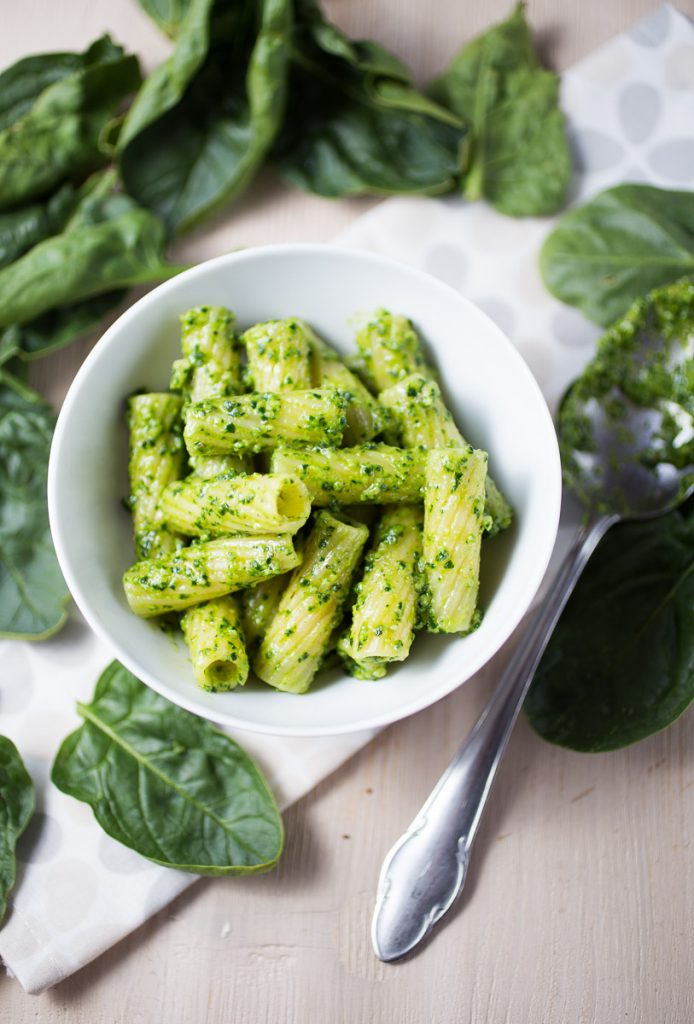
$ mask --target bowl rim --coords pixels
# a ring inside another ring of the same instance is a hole
[[[481,308],[460,292],[427,272],[373,252],[335,243],[289,242],[250,247],[204,260],[153,288],[122,312],[98,339],[79,368],[68,390],[59,413],[50,448],[47,483],[49,525],[59,564],[72,598],[88,625],[111,650],[114,656],[140,680],[166,699],[198,716],[231,728],[259,734],[295,737],[321,737],[352,734],[381,728],[407,718],[446,697],[483,668],[507,642],[531,606],[547,570],[557,538],[562,496],[561,464],[557,436],[548,406],[539,384],[518,350],[505,333]],[[489,322],[506,343],[509,357],[537,399],[538,411],[545,420],[552,464],[546,467],[550,478],[543,504],[547,517],[544,547],[534,561],[532,574],[527,574],[513,614],[508,617],[503,633],[488,652],[482,652],[457,675],[452,675],[444,684],[393,710],[371,715],[357,722],[324,726],[266,725],[213,709],[202,710],[195,699],[174,692],[164,683],[138,665],[137,661],[121,643],[114,639],[95,613],[66,552],[58,498],[61,454],[70,425],[71,411],[94,364],[103,359],[115,336],[163,293],[176,290],[182,282],[203,276],[213,267],[301,253],[319,255],[327,251],[359,259],[366,263],[395,270],[472,308]]]

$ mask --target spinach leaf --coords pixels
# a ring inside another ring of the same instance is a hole
[[[653,186],[628,184],[605,190],[582,206],[567,213],[545,240],[540,255],[540,267],[545,284],[552,294],[562,301],[576,306],[597,324],[610,325],[626,312],[632,302],[652,289],[694,272],[694,192],[662,190]]]
[[[129,193],[160,216],[171,231],[185,230],[241,191],[248,184],[274,140],[283,117],[289,50],[292,6],[290,0],[263,0],[256,4],[232,4],[218,0],[193,0],[178,30],[174,54],[148,78],[125,122],[120,140],[122,176]]]
[[[47,202],[25,206],[15,211],[0,214],[0,268],[13,262],[40,241],[63,230],[74,210],[78,200],[78,194],[71,184],[65,184]]]
[[[55,308],[21,326],[13,325],[0,332],[0,366],[11,355],[16,355],[23,360],[33,360],[64,347],[96,327],[107,314],[118,307],[126,295],[126,290],[121,289],[100,294],[71,305]]]
[[[113,838],[159,864],[205,875],[249,874],[267,870],[276,864],[283,846],[283,827],[277,807],[257,766],[234,741],[204,721],[170,703],[146,687],[116,661],[100,677],[91,704],[77,704],[85,723],[63,742],[52,768],[52,780],[62,791],[90,805],[100,826]]]
[[[12,264],[0,270],[0,328],[27,324],[51,310],[107,293],[111,293],[125,287],[170,278],[183,268],[167,263],[165,257],[165,232],[162,224],[152,213],[141,208],[128,196],[115,193],[88,197],[75,213],[63,232],[39,243]],[[44,321],[39,327],[40,334],[47,327]],[[82,321],[85,315],[84,307],[79,314]],[[94,312],[90,306],[87,321]]]
[[[613,527],[592,557],[565,610],[538,669],[524,706],[531,723],[544,739],[580,751],[608,751],[634,743],[670,725],[694,700],[694,512],[689,511],[676,511],[656,520]]]
[[[540,67],[524,12],[525,4],[519,3],[507,20],[493,27],[465,46],[432,88],[433,96],[469,123],[472,136],[462,185],[465,196],[473,201],[484,196],[502,213],[514,216],[535,216],[553,213],[564,204],[571,175],[571,162],[563,116],[558,105],[559,84],[556,75]]]
[[[53,410],[25,385],[14,379],[3,370],[0,374],[0,636],[41,639],[55,633],[64,624],[69,595],[60,571],[50,537],[46,500],[47,465],[54,420]]]
[[[189,9],[192,0],[138,0],[140,6],[165,33],[171,37],[175,36]]]
[[[417,91],[411,84],[408,71],[400,61],[374,42],[351,42],[337,27],[326,21],[314,0],[297,0],[287,116],[275,153],[284,177],[300,187],[328,197],[385,193],[443,193],[453,188],[461,167],[461,151],[466,128],[458,117]]]
[[[0,926],[6,912],[8,896],[15,883],[16,873],[15,849],[18,838],[24,830],[34,810],[35,799],[32,781],[15,746],[8,738],[0,735]]]
[[[47,193],[67,179],[79,179],[104,162],[104,155],[100,149],[100,137],[122,100],[137,89],[141,81],[137,59],[124,53],[107,38],[91,47],[85,58],[93,59],[93,63],[86,64],[46,85],[46,71],[51,65],[51,55],[45,55],[37,75],[42,91],[26,72],[18,77],[15,71],[14,87],[18,89],[15,100],[3,103],[6,125],[0,132],[0,210],[6,210]],[[60,58],[57,62],[60,71],[65,70],[66,61]],[[10,120],[18,111],[23,111],[17,120]]]
[[[119,60],[123,55],[123,49],[112,41],[107,34],[94,41],[83,53],[66,52],[38,54],[20,60],[0,73],[0,132],[13,125],[29,112],[41,93],[57,82],[71,75],[83,71],[90,66]]]

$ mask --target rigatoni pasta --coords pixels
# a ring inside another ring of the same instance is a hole
[[[477,600],[482,536],[488,525],[484,510],[487,457],[485,452],[469,447],[465,449],[432,449],[427,454],[425,479],[423,553],[426,581],[428,614],[427,625],[433,632],[468,633],[478,624]]]
[[[181,618],[181,626],[184,638],[190,651],[194,675],[199,687],[210,692],[228,691],[245,684],[249,673],[249,664],[238,601],[234,596],[228,595],[217,599],[190,606]]]
[[[286,320],[276,320],[258,324],[245,331],[241,339],[246,348],[248,363],[248,377],[255,392],[273,392],[310,389],[312,385],[312,354],[310,333],[306,326],[294,317]]]
[[[426,456],[418,450],[405,450],[383,444],[370,444],[335,450],[320,446],[290,446],[277,448],[271,459],[271,470],[276,473],[288,473],[297,477],[306,485],[313,505],[320,507],[333,504],[348,505],[364,502],[382,504],[417,501],[422,498]]]
[[[241,453],[254,453],[270,450],[285,441],[339,445],[346,422],[345,412],[346,400],[340,391],[329,388],[304,391],[254,393],[227,399],[205,401],[191,405],[187,411],[184,432],[186,447],[191,455],[219,455]]]
[[[278,689],[301,694],[308,689],[325,653],[337,624],[357,565],[368,536],[368,529],[362,525],[348,525],[324,510],[317,515],[313,529],[306,542],[302,564],[295,572],[269,625],[254,661],[254,669],[259,678]]]
[[[161,496],[167,484],[182,477],[185,461],[185,451],[182,440],[181,400],[178,396],[166,393],[150,393],[132,396],[128,402],[130,505],[132,514],[136,553],[141,559],[175,551],[182,543],[167,526],[161,507]]]
[[[445,447],[462,448],[467,447],[467,441],[463,438],[443,400],[438,382],[419,373],[404,378],[381,393],[378,400],[390,411],[404,447],[422,447],[426,448]],[[493,535],[511,524],[512,509],[490,476],[486,477],[486,508],[490,518],[489,533]]]
[[[417,608],[417,583],[422,547],[422,508],[418,505],[386,506],[375,533],[374,549],[367,556],[364,574],[356,589],[356,599],[352,607],[352,619],[346,633],[338,642],[338,651],[350,671],[359,678],[378,679],[385,675],[388,664],[406,660],[413,639]]]
[[[308,491],[300,479],[284,474],[230,474],[208,479],[197,479],[193,477],[172,484],[164,490],[161,500],[162,511],[170,528],[181,534],[192,536],[218,536],[232,533],[265,534],[292,534],[297,532],[308,519],[311,507]]]
[[[170,393],[135,396],[129,401],[131,496],[138,560],[122,577],[130,609],[144,618],[179,619],[197,684],[212,693],[242,688],[252,669],[259,680],[280,691],[306,693],[323,664],[342,662],[348,672],[363,680],[377,680],[408,657],[417,630],[464,634],[475,628],[482,617],[478,602],[482,537],[509,524],[512,510],[487,474],[487,454],[468,445],[447,407],[416,330],[405,316],[378,309],[357,332],[359,360],[348,365],[305,321],[292,317],[255,324],[240,332],[231,311],[212,305],[197,307],[182,316],[182,355],[173,368]]]
[[[232,535],[186,547],[171,555],[139,562],[126,571],[123,578],[124,588],[129,605],[136,614],[146,618],[182,610],[194,604],[242,589],[260,580],[286,572],[301,561],[296,553],[290,536],[258,536]]]

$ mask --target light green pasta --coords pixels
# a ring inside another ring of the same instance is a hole
[[[312,385],[312,352],[310,343],[312,334],[303,322],[294,318],[275,320],[255,325],[243,333],[241,341],[245,344],[248,361],[248,374],[254,390],[258,392],[273,392],[310,389]]]
[[[433,377],[433,372],[427,363],[422,343],[410,320],[404,316],[381,309],[376,311],[356,335],[356,343],[363,362],[364,369],[376,392],[381,392],[402,378],[417,372]]]
[[[198,455],[190,455],[189,462],[191,472],[197,477],[208,479],[225,475],[245,473],[251,473],[253,469],[253,461],[252,456],[232,455],[224,455],[207,457]]]
[[[197,402],[207,398],[223,397],[239,393],[243,390],[241,372],[240,351],[235,332],[235,317],[231,311],[223,307],[203,305],[189,310],[181,316],[181,340],[183,356],[173,364],[170,388],[181,393],[190,401]]]
[[[379,401],[389,409],[400,433],[400,439],[405,448],[420,446],[427,448],[445,447],[464,448],[468,444],[459,431],[450,412],[444,403],[439,386],[436,381],[422,374],[411,374],[379,394]],[[512,509],[491,477],[487,476],[486,487],[486,509],[490,517],[489,535],[493,535],[509,526],[512,520]]]
[[[254,652],[257,648],[265,633],[268,626],[276,612],[283,594],[289,583],[292,573],[287,573],[264,581],[244,590],[241,595],[242,601],[242,619],[248,652]]]
[[[142,559],[175,551],[182,542],[168,528],[160,507],[161,494],[169,483],[180,478],[185,467],[185,453],[181,433],[181,398],[168,393],[150,393],[133,396],[128,400],[127,417],[129,432],[129,465],[130,493],[129,504],[132,512],[136,553]]]
[[[437,382],[424,374],[416,373],[403,378],[380,393],[379,402],[389,409],[399,432],[402,445],[407,448],[421,446],[426,448],[445,447],[463,447],[467,446],[444,402]]]
[[[413,638],[417,607],[416,575],[422,550],[422,510],[420,506],[389,506],[383,513],[376,534],[374,547],[368,555],[364,574],[356,589],[356,600],[352,609],[352,620],[347,632],[338,643],[338,650],[349,671],[358,678],[377,679],[385,675],[389,663],[402,661],[407,658]]]
[[[329,357],[323,356],[318,359],[321,386],[330,385],[341,391],[347,399],[346,416],[346,426],[343,439],[345,446],[351,446],[361,444],[371,440],[385,429],[390,419],[388,411],[373,397],[365,386],[353,372],[336,356]]]
[[[219,535],[234,533],[261,534],[295,534],[309,518],[311,505],[307,488],[299,479],[285,474],[264,474],[236,475],[232,474],[210,479],[189,478],[172,484],[163,491],[161,503],[163,513],[170,528],[186,536]]]
[[[188,407],[184,431],[185,443],[191,455],[218,455],[254,452],[269,450],[286,441],[339,445],[346,422],[345,413],[346,401],[339,391],[329,388],[279,393],[255,393],[227,399],[204,401]]]
[[[232,536],[190,546],[172,555],[138,562],[124,573],[123,582],[129,606],[135,614],[146,618],[184,609],[194,604],[213,599],[249,586],[259,581],[288,571],[296,566],[300,560],[289,536]]]
[[[307,486],[313,505],[322,506],[333,504],[345,505],[362,503],[390,504],[420,500],[423,493],[426,453],[415,449],[405,450],[381,444],[369,444],[336,450],[317,446],[296,446],[278,448],[272,455],[271,470],[276,473],[288,473],[297,477]]]
[[[307,540],[302,565],[294,574],[269,625],[254,661],[255,673],[274,688],[295,693],[303,693],[308,689],[329,645],[368,535],[367,527],[348,525],[325,511],[317,515],[313,529]]]
[[[238,601],[234,596],[228,595],[189,607],[181,618],[181,626],[185,640],[189,648],[195,679],[202,689],[211,692],[227,691],[245,684],[249,673],[249,664],[241,622]]]
[[[422,612],[430,631],[449,633],[468,633],[478,625],[477,599],[479,584],[481,537],[488,524],[484,510],[487,457],[485,452],[469,447],[465,449],[432,449],[427,453],[424,507],[423,555],[426,580]]]

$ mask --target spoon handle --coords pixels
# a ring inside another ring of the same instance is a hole
[[[371,936],[376,954],[382,961],[393,961],[412,951],[451,906],[464,885],[470,850],[497,768],[543,652],[562,611],[593,550],[616,517],[595,514],[582,529],[519,644],[484,711],[407,831],[389,852],[382,867]]]

